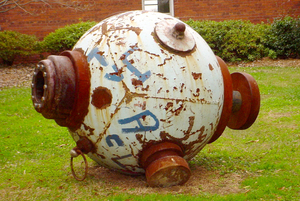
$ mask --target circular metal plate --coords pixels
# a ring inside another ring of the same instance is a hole
[[[89,99],[90,87],[90,81],[91,75],[89,67],[89,65],[87,62],[86,56],[79,51],[75,50],[71,51],[65,51],[60,54],[67,57],[71,60],[75,73],[75,78],[76,86],[74,106],[69,116],[66,120],[67,123],[69,128],[71,128],[70,127],[74,129],[80,126],[80,124],[82,121],[84,117],[88,112]]]
[[[190,168],[189,170],[188,163],[182,157],[178,156],[166,156],[164,157],[159,159],[151,163],[147,169],[146,170],[146,176],[148,184],[153,187],[168,187],[176,185],[181,185],[187,182],[190,177],[191,173]]]
[[[216,56],[217,59],[221,69],[224,85],[224,97],[222,113],[216,130],[214,134],[208,143],[211,143],[218,139],[221,135],[225,129],[229,119],[231,113],[232,105],[232,83],[231,76],[226,64],[220,57]]]
[[[188,27],[184,24],[187,27],[184,29],[178,30],[179,32],[183,30],[184,30],[182,38],[180,37],[175,37],[174,34],[174,30],[176,33],[175,25],[179,23],[181,23],[176,20],[172,19],[167,19],[169,20],[164,20],[158,23],[155,27],[155,32],[160,41],[163,45],[172,49],[173,50],[183,52],[188,52],[194,49],[196,43],[191,33],[190,32]]]
[[[231,113],[229,121],[227,125],[228,127],[232,129],[236,129],[240,130],[249,128],[254,122],[256,119],[258,115],[260,106],[260,95],[258,86],[256,82],[252,76],[246,73],[240,73],[236,72],[231,74],[232,81],[233,85],[233,90],[236,91],[240,92],[242,99],[242,104],[240,110]]]

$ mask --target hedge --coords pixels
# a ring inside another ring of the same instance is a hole
[[[38,53],[37,48],[38,50],[38,44],[37,37],[33,35],[22,34],[18,32],[14,31],[9,31],[5,30],[0,32],[0,57],[5,65],[12,65],[14,61],[16,56],[26,56]]]
[[[287,17],[275,19],[273,23],[268,27],[270,28],[266,31],[265,42],[265,46],[275,51],[278,57],[283,58],[299,58],[300,56],[300,18],[293,18],[289,16],[287,16]]]
[[[58,29],[46,36],[42,42],[41,43],[42,51],[51,53],[53,54],[57,54],[65,50],[70,50],[76,43],[85,32],[89,30],[92,26],[96,25],[96,22],[80,22],[80,23],[64,26],[66,27],[60,28]]]
[[[198,20],[200,21],[188,20],[186,23],[202,36],[213,50],[215,54],[219,56],[226,61],[234,62],[243,61],[251,61],[259,59],[263,57],[269,57],[273,59],[278,58],[300,58],[300,18],[294,18],[287,16],[285,17],[276,19],[270,24],[261,23],[259,24],[254,24],[249,21],[235,20],[220,21]],[[12,64],[16,55],[28,55],[37,53],[37,51],[42,52],[48,52],[52,54],[57,54],[65,50],[71,49],[82,35],[89,29],[97,23],[95,22],[80,22],[80,23],[69,25],[58,29],[46,36],[43,41],[38,42],[35,36],[31,36],[12,31],[4,31],[0,32],[0,58],[7,64]]]
[[[221,22],[201,20],[199,21],[190,20],[186,22],[189,25],[203,37],[210,46],[216,55],[218,55],[226,61],[236,62],[237,61],[251,61],[259,59],[263,57],[269,57],[273,59],[278,58],[300,58],[300,18],[293,18],[289,16],[285,17],[276,19],[270,24],[261,23],[259,24],[254,24],[248,21],[236,20],[221,21]]]
[[[267,30],[269,25],[263,23],[259,24],[254,24],[248,21],[236,20],[232,20],[219,22],[213,21],[198,21],[190,20],[186,22],[189,25],[204,38],[209,45],[211,47],[215,54],[219,56],[226,61],[234,62],[243,60],[250,61],[256,60],[268,56],[274,58],[274,52],[270,49],[264,46],[263,42],[265,37],[266,30]]]

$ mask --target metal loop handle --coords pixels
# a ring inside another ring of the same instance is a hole
[[[81,178],[79,178],[76,174],[74,170],[73,163],[73,158],[75,157],[71,156],[71,159],[70,163],[72,174],[75,179],[79,181],[83,181],[87,176],[88,168],[88,164],[86,158],[82,152],[78,149],[77,150],[76,149],[77,153],[83,157],[85,164],[85,173],[83,177]]]

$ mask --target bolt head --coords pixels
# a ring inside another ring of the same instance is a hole
[[[37,103],[35,103],[34,106],[36,109],[39,109],[43,106],[41,104]]]
[[[71,157],[78,157],[79,155],[73,148],[70,152]]]
[[[179,23],[176,23],[175,28],[175,30],[179,32],[180,33],[184,33],[186,28],[185,24],[181,22],[177,22]]]

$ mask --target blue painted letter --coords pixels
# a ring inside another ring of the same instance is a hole
[[[125,133],[137,132],[142,131],[153,131],[158,129],[159,127],[159,122],[156,116],[148,110],[145,111],[139,114],[129,118],[123,119],[118,120],[119,124],[125,125],[123,124],[128,124],[134,121],[138,121],[137,122],[139,126],[140,127],[130,128],[124,128],[121,130]],[[151,116],[154,119],[155,123],[155,125],[151,126],[143,126],[141,122],[141,119],[143,119],[147,116]]]
[[[110,135],[106,137],[106,141],[108,146],[111,147],[113,146],[113,143],[110,141],[113,140],[117,143],[118,146],[124,146],[124,144],[122,140],[120,139],[118,135],[114,134],[115,135]]]

